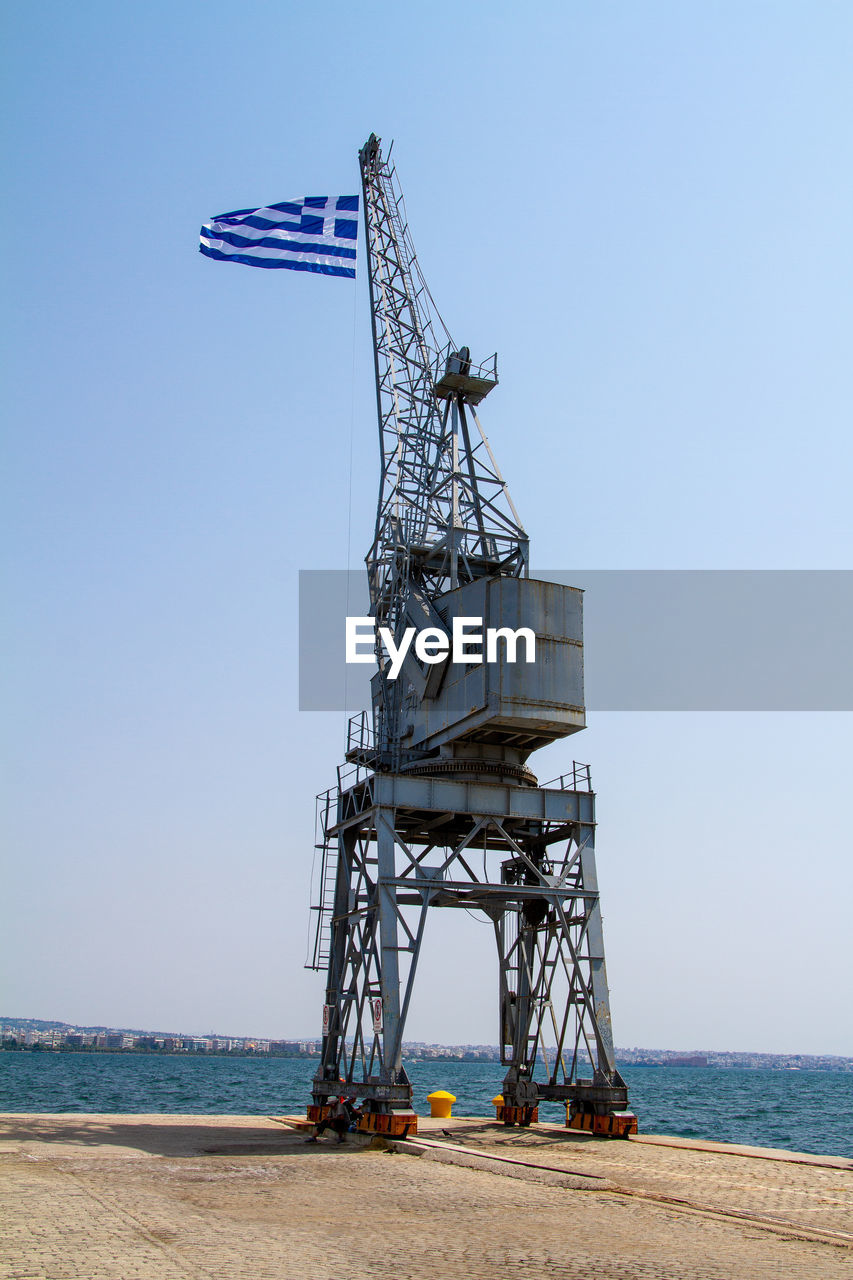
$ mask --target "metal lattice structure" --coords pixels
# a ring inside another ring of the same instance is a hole
[[[344,1089],[361,1097],[374,1120],[407,1115],[413,1093],[402,1062],[402,1040],[427,919],[434,908],[463,908],[492,923],[497,948],[505,1119],[529,1121],[539,1100],[568,1103],[573,1115],[608,1117],[626,1106],[627,1091],[615,1065],[594,850],[594,800],[587,766],[577,766],[554,785],[540,788],[526,761],[537,747],[583,728],[581,592],[528,577],[528,540],[475,410],[497,383],[497,361],[473,364],[468,349],[434,339],[440,321],[416,259],[394,170],[373,135],[360,153],[379,422],[381,478],[375,535],[367,560],[372,615],[398,637],[407,625],[448,632],[454,618],[474,615],[503,624],[523,621],[535,632],[542,657],[535,667],[511,664],[507,652],[489,668],[454,670],[451,662],[419,662],[410,652],[396,681],[380,647],[372,687],[373,710],[353,720],[337,785],[318,798],[317,846],[320,851],[312,967],[327,970],[322,1062],[312,1085],[315,1107]]]

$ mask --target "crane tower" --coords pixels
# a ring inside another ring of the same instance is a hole
[[[427,920],[437,908],[466,909],[492,924],[498,960],[497,1021],[505,1072],[500,1119],[528,1124],[542,1101],[567,1105],[570,1125],[603,1133],[624,1133],[637,1122],[624,1111],[628,1095],[614,1056],[594,846],[595,820],[589,768],[578,764],[554,783],[541,787],[527,763],[534,750],[585,727],[581,591],[529,577],[529,542],[476,412],[498,381],[496,356],[480,364],[444,330],[415,255],[395,171],[373,134],[359,153],[368,261],[381,468],[376,527],[366,560],[372,618],[399,641],[410,628],[448,641],[420,657],[410,647],[395,678],[386,649],[377,642],[371,711],[350,721],[346,755],[336,786],[318,797],[317,843],[322,852],[313,908],[313,950],[308,966],[327,971],[321,1062],[313,1081],[310,1115],[318,1120],[332,1097],[346,1091],[364,1100],[363,1128],[397,1135],[416,1130],[411,1085],[402,1061],[402,1041]],[[474,618],[497,635],[491,661],[450,661],[454,621]],[[511,661],[509,633],[523,627],[535,634],[535,661]]]

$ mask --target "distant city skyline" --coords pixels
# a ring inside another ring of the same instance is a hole
[[[118,1027],[80,1027],[62,1022],[0,1017],[0,1047],[7,1048],[13,1040],[18,1045],[62,1050],[151,1051],[198,1053],[255,1053],[275,1056],[320,1058],[321,1038],[293,1036],[279,1039],[232,1036],[211,1032],[201,1035],[173,1030],[168,1032]],[[618,1060],[624,1065],[660,1065],[698,1067],[749,1067],[853,1071],[853,1057],[825,1054],[775,1054],[744,1050],[697,1048],[661,1049],[617,1046]],[[445,1044],[406,1039],[403,1046],[406,1059],[423,1061],[455,1058],[474,1061],[500,1061],[500,1048],[495,1044]]]

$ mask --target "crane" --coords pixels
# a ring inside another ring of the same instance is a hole
[[[464,909],[491,923],[497,948],[499,1034],[506,1071],[498,1115],[506,1124],[530,1124],[542,1102],[565,1105],[570,1126],[619,1135],[637,1129],[614,1055],[594,847],[595,803],[588,766],[578,764],[549,786],[540,786],[527,761],[535,749],[584,728],[582,593],[573,587],[530,578],[528,538],[476,411],[498,384],[497,356],[475,363],[468,347],[454,343],[438,312],[416,257],[396,170],[373,134],[359,153],[367,252],[381,469],[375,531],[366,559],[371,617],[395,639],[420,630],[432,638],[433,651],[408,649],[396,674],[385,646],[377,641],[370,710],[352,719],[337,784],[317,797],[317,838],[321,857],[313,907],[313,947],[308,966],[326,972],[321,1061],[312,1083],[311,1118],[320,1120],[333,1097],[344,1092],[363,1099],[362,1129],[398,1135],[417,1131],[411,1084],[402,1060],[403,1036],[427,920],[438,909]],[[487,661],[457,660],[449,640],[458,622],[473,618],[504,639]],[[535,637],[535,661],[513,661],[510,636],[526,632]]]

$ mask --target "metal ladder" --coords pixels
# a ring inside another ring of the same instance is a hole
[[[321,852],[319,875],[315,884],[311,909],[315,916],[314,932],[310,958],[305,967],[316,970],[326,970],[329,961],[338,859],[338,837],[329,835],[329,830],[336,816],[338,789],[332,788],[317,796],[315,819],[315,849]]]

